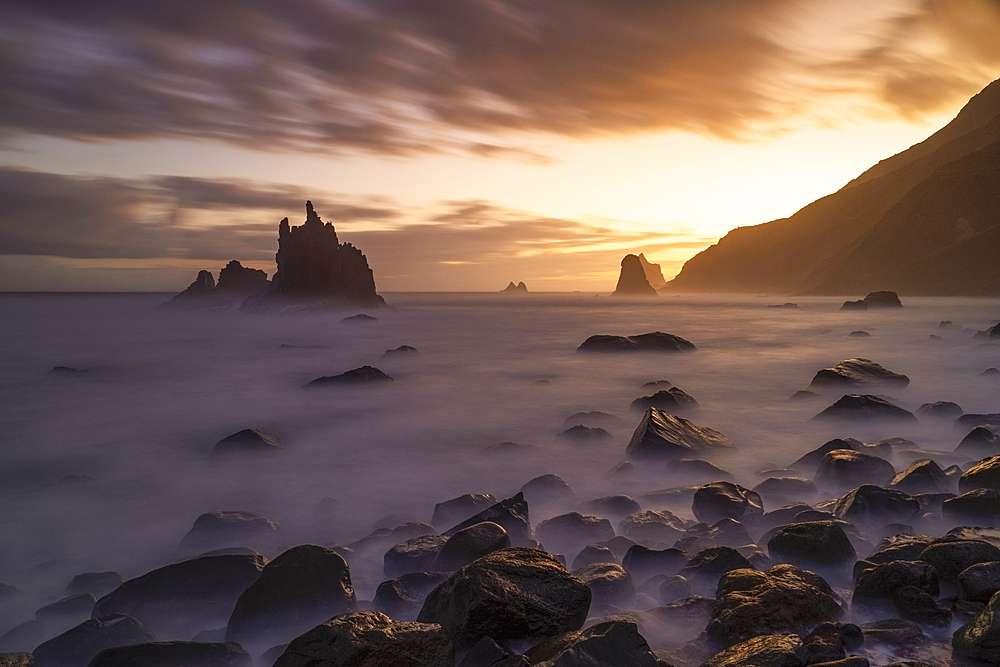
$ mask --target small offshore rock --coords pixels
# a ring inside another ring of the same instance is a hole
[[[244,429],[218,441],[213,449],[213,455],[224,455],[244,453],[272,453],[283,449],[282,443],[274,436],[257,429]]]
[[[812,418],[814,421],[831,420],[839,420],[866,421],[879,420],[903,422],[915,422],[916,418],[913,414],[899,407],[880,397],[871,395],[847,394]]]
[[[636,429],[626,450],[626,454],[631,458],[689,458],[693,455],[726,451],[735,451],[735,445],[721,433],[713,429],[697,425],[682,417],[678,417],[654,408],[649,408]]]
[[[947,401],[940,401],[931,403],[923,403],[917,410],[917,416],[946,420],[953,420],[961,416],[964,412],[962,408],[956,403]]]
[[[379,369],[371,366],[365,366],[333,376],[325,376],[314,379],[304,386],[309,387],[336,386],[348,386],[374,384],[378,384],[392,382],[393,378],[389,376]]]
[[[634,336],[596,335],[589,337],[578,348],[577,352],[678,352],[693,351],[697,348],[692,343],[678,336],[661,332],[653,332]]]
[[[903,387],[909,385],[909,378],[905,375],[888,370],[879,364],[868,359],[860,358],[851,358],[839,362],[836,366],[822,369],[816,373],[809,387],[850,386],[885,385]]]
[[[763,515],[763,503],[759,494],[731,482],[719,481],[700,487],[694,494],[692,505],[692,510],[695,516],[699,521],[711,524],[728,517],[739,521],[752,523],[759,522]]]

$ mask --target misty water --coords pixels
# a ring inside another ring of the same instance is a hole
[[[1000,412],[1000,382],[979,375],[1000,362],[1000,345],[972,336],[1000,318],[1000,301],[968,298],[904,298],[904,309],[840,312],[841,298],[796,298],[798,308],[766,308],[785,300],[772,297],[687,296],[628,302],[591,294],[385,294],[391,307],[370,312],[378,322],[341,322],[355,311],[287,316],[256,315],[227,310],[182,312],[155,308],[166,295],[7,295],[0,298],[0,581],[29,590],[39,604],[59,598],[75,573],[116,570],[130,578],[187,556],[178,545],[199,514],[215,510],[259,511],[282,524],[277,540],[253,546],[269,557],[294,544],[348,545],[380,527],[412,520],[430,522],[434,504],[470,492],[509,497],[531,478],[553,472],[566,480],[582,501],[618,492],[634,496],[648,509],[660,509],[642,494],[694,482],[672,475],[664,462],[639,465],[633,475],[612,475],[641,416],[628,408],[646,382],[666,379],[696,398],[701,407],[686,416],[731,438],[739,453],[716,462],[748,488],[763,480],[756,471],[785,466],[833,437],[853,436],[868,442],[896,435],[950,454],[965,433],[948,422],[869,426],[809,421],[844,391],[811,400],[789,401],[795,391],[806,388],[815,372],[850,357],[866,357],[911,378],[909,387],[881,392],[911,411],[927,401],[955,401],[967,412]],[[693,353],[604,355],[575,352],[590,334],[636,334],[658,330],[682,336],[698,346]],[[278,456],[219,462],[209,455],[217,440],[247,427],[277,435],[286,448]],[[571,414],[595,409],[622,417],[609,442],[583,443],[557,438]],[[388,386],[304,390],[307,381],[366,365],[378,366],[396,380]],[[359,599],[369,599],[382,576],[380,559],[373,565],[351,563]],[[484,455],[483,448],[505,441],[532,444],[538,449],[506,455]],[[420,355],[382,359],[385,349],[414,345]],[[531,507],[533,525],[561,509]],[[51,373],[55,365],[81,369],[78,373]],[[690,506],[670,507],[691,518]],[[959,460],[942,454],[942,468]],[[892,461],[900,471],[912,457]],[[850,337],[858,329],[871,337]]]

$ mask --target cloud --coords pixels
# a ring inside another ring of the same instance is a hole
[[[189,268],[198,262],[213,270],[235,258],[273,273],[278,220],[287,216],[293,224],[301,224],[306,194],[298,187],[248,181],[168,177],[136,179],[82,177],[0,167],[0,257],[30,257],[63,258],[60,271],[68,276],[74,264],[80,271],[93,267],[162,270],[164,266],[186,267],[183,274],[172,274],[163,289],[172,289],[191,278]],[[612,220],[582,221],[537,215],[479,200],[442,202],[426,210],[416,210],[385,198],[374,201],[327,195],[312,198],[323,220],[336,223],[341,240],[352,242],[366,253],[383,290],[491,289],[499,275],[521,276],[518,280],[584,281],[588,274],[616,273],[620,257],[628,252],[664,253],[681,252],[676,264],[714,240],[695,237],[683,229],[665,231],[628,229]]]
[[[310,151],[360,150],[388,154],[460,150],[532,160],[545,159],[526,138],[538,133],[587,136],[675,129],[733,138],[782,129],[792,116],[817,114],[830,100],[854,96],[859,113],[894,112],[915,116],[975,92],[1000,65],[996,36],[1000,23],[996,0],[900,0],[902,9],[854,30],[821,30],[805,45],[793,39],[800,26],[825,27],[828,18],[806,10],[819,4],[791,0],[551,0],[406,0],[174,0],[170,2],[9,0],[0,5],[1,136],[47,135],[88,141],[171,138],[221,141],[255,149]],[[871,10],[867,0],[828,3],[843,14]],[[842,42],[866,31],[866,39],[848,48]]]

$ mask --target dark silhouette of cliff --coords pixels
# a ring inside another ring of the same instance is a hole
[[[306,221],[301,226],[291,227],[286,217],[279,224],[278,251],[276,255],[277,271],[267,289],[244,302],[243,308],[256,310],[293,305],[312,307],[340,307],[344,306],[373,307],[386,304],[377,293],[373,273],[361,251],[348,243],[340,243],[333,225],[322,221],[315,211],[311,202],[306,201]]]
[[[520,282],[516,285],[511,281],[508,285],[502,292],[510,292],[527,293],[528,291],[526,286],[524,282]]]
[[[878,290],[892,290],[905,295],[1000,295],[1000,81],[993,82],[971,100],[952,122],[923,142],[872,167],[837,192],[807,206],[788,218],[733,230],[714,245],[690,259],[663,291],[733,292],[859,295]]]
[[[633,254],[628,254],[621,260],[621,270],[614,296],[657,296],[656,292],[647,280],[645,271],[640,257]]]
[[[666,285],[666,281],[662,274],[661,268],[659,264],[651,263],[645,258],[643,253],[639,253],[638,257],[646,278],[651,287],[658,290]]]
[[[235,307],[239,305],[249,296],[259,293],[268,286],[268,279],[265,271],[244,267],[238,260],[232,260],[220,271],[218,284],[209,271],[203,270],[199,272],[195,281],[186,289],[172,298],[166,305],[191,308]]]
[[[245,297],[263,291],[268,285],[267,274],[262,270],[245,267],[237,260],[231,260],[220,272],[216,290],[223,292],[241,294]]]

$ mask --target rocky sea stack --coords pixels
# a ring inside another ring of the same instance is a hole
[[[614,296],[657,296],[656,290],[649,284],[642,260],[634,254],[628,254],[622,259],[621,270]]]
[[[264,271],[243,266],[238,260],[232,260],[220,271],[218,284],[209,271],[203,270],[199,272],[194,282],[186,289],[172,298],[166,305],[173,307],[200,308],[227,307],[236,307],[249,296],[259,293],[269,286],[267,275]]]

